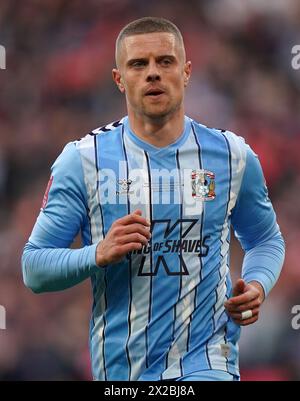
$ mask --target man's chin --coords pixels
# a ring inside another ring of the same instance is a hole
[[[170,115],[170,113],[168,112],[149,112],[145,113],[145,115],[147,118],[152,120],[156,120],[160,121],[160,120],[164,119]]]
[[[155,120],[160,121],[166,119],[166,118],[174,113],[174,111],[175,110],[167,108],[169,109],[151,110],[144,110],[144,114],[147,118],[152,120],[155,121]]]

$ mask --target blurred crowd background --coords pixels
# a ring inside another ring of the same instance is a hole
[[[21,274],[20,257],[38,213],[52,164],[67,142],[82,137],[92,129],[118,119],[126,114],[124,98],[115,88],[111,78],[111,70],[114,66],[114,42],[120,29],[131,20],[148,15],[166,17],[178,25],[184,35],[188,57],[193,63],[193,76],[186,94],[186,110],[188,115],[209,126],[229,129],[244,137],[260,157],[270,193],[287,246],[286,262],[279,282],[265,303],[258,323],[243,330],[240,343],[242,380],[300,380],[300,332],[292,328],[292,306],[300,303],[300,271],[299,267],[300,221],[300,71],[292,68],[292,47],[300,43],[300,2],[296,0],[183,0],[153,1],[135,0],[0,0],[0,44],[7,48],[6,70],[0,70],[0,304],[7,308],[7,330],[0,330],[0,380],[63,379],[91,379],[88,345],[88,327],[91,308],[91,292],[89,281],[61,293],[34,295],[24,287]],[[238,275],[242,258],[240,247],[236,241],[232,244],[231,266],[234,279]]]

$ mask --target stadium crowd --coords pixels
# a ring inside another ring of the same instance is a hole
[[[90,379],[88,344],[88,328],[91,305],[91,292],[89,281],[61,293],[34,295],[22,283],[20,257],[40,208],[51,165],[67,142],[80,138],[92,129],[118,119],[125,114],[125,102],[111,81],[111,70],[114,66],[114,41],[120,28],[133,19],[148,15],[163,16],[175,22],[184,34],[188,57],[193,63],[193,75],[186,97],[186,114],[207,125],[231,130],[246,138],[261,160],[270,193],[287,246],[286,262],[279,282],[266,302],[259,323],[243,330],[240,346],[242,379],[300,380],[300,332],[292,328],[292,306],[300,303],[300,272],[299,268],[300,218],[300,71],[292,68],[292,47],[300,42],[300,3],[296,0],[250,0],[245,3],[238,0],[212,0],[164,1],[124,0],[44,0],[0,1],[0,44],[7,48],[6,70],[0,70],[0,302],[7,310],[7,330],[0,330],[0,380],[60,379]],[[237,276],[241,263],[242,253],[236,240],[232,247],[231,261],[233,276]]]

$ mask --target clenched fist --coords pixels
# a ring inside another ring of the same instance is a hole
[[[226,301],[224,305],[226,310],[228,314],[234,321],[236,323],[243,326],[249,325],[254,323],[258,320],[260,307],[264,299],[264,291],[262,287],[259,283],[254,281],[247,283],[242,279],[238,279],[233,288],[233,296]]]

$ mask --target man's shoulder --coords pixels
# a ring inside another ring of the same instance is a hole
[[[205,131],[211,134],[219,136],[224,136],[224,135],[228,137],[234,136],[238,137],[238,135],[231,131],[226,128],[222,128],[210,126],[204,124],[197,121],[193,119],[191,119],[192,123],[197,130],[201,131]]]
[[[123,123],[125,118],[122,118],[122,119],[114,121],[105,125],[103,125],[93,130],[88,134],[93,136],[97,135],[102,135],[110,132],[114,132],[118,129],[123,126]]]
[[[192,120],[192,122],[195,128],[196,134],[197,132],[201,138],[201,133],[206,132],[212,138],[221,139],[221,140],[226,142],[228,146],[231,150],[235,151],[239,149],[245,151],[247,146],[244,138],[241,136],[233,132],[228,129],[222,128],[210,127],[194,120]]]
[[[123,125],[124,118],[122,118],[122,119],[114,121],[105,125],[103,125],[91,131],[78,140],[74,141],[75,144],[77,148],[93,147],[94,145],[95,137],[96,137],[100,135],[105,135],[119,132],[121,131],[120,129]]]

